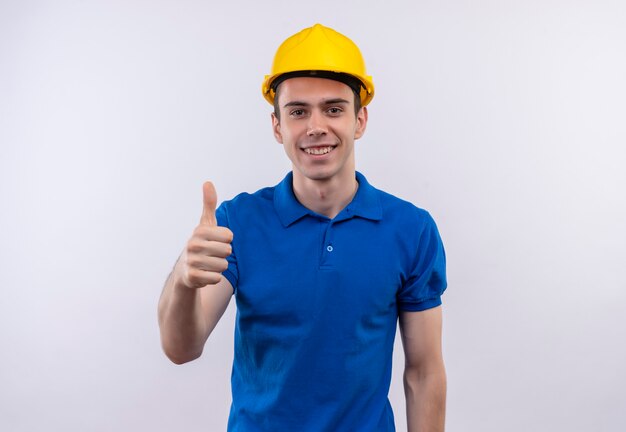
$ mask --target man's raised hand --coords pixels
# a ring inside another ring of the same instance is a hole
[[[215,188],[211,182],[204,182],[203,187],[203,210],[199,225],[195,229],[185,248],[181,257],[180,268],[182,285],[188,288],[199,288],[209,285],[216,285],[222,278],[221,273],[227,269],[228,263],[226,259],[232,252],[231,244],[233,237],[232,231],[225,227],[218,227],[215,213],[217,200]]]

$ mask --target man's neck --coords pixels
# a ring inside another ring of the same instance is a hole
[[[328,180],[312,180],[300,175],[294,171],[293,182],[293,191],[298,201],[307,208],[317,213],[332,219],[351,202],[355,195],[358,188],[358,184],[355,172],[347,173],[341,177],[336,176]]]

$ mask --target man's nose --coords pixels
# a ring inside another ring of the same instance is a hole
[[[323,135],[327,133],[327,128],[325,120],[323,113],[322,113],[317,110],[313,110],[310,115],[308,124],[307,135],[310,136],[314,136]]]

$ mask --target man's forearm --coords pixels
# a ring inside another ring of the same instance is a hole
[[[404,375],[404,383],[406,402],[407,424],[408,432],[443,432],[445,428],[445,414],[447,382],[446,377],[445,370],[426,374],[421,374],[417,371],[406,369]]]
[[[159,304],[158,316],[163,348],[170,359],[176,363],[183,363],[197,358],[201,354],[205,339],[205,324],[202,320],[200,292],[194,289],[182,289],[176,286],[176,268],[166,282]]]

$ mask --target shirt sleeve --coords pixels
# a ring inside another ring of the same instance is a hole
[[[420,311],[439,306],[441,302],[441,296],[447,287],[445,250],[436,225],[430,214],[426,213],[416,244],[416,255],[410,272],[398,295],[398,306],[400,310],[409,311]]]
[[[236,255],[236,236],[234,236],[232,244],[232,253],[227,258],[229,268],[222,273],[231,284],[235,293],[237,291],[238,275],[238,271]],[[234,234],[235,230],[231,225],[228,214],[228,204],[225,202],[220,205],[216,211],[216,217],[218,225],[229,228]]]

